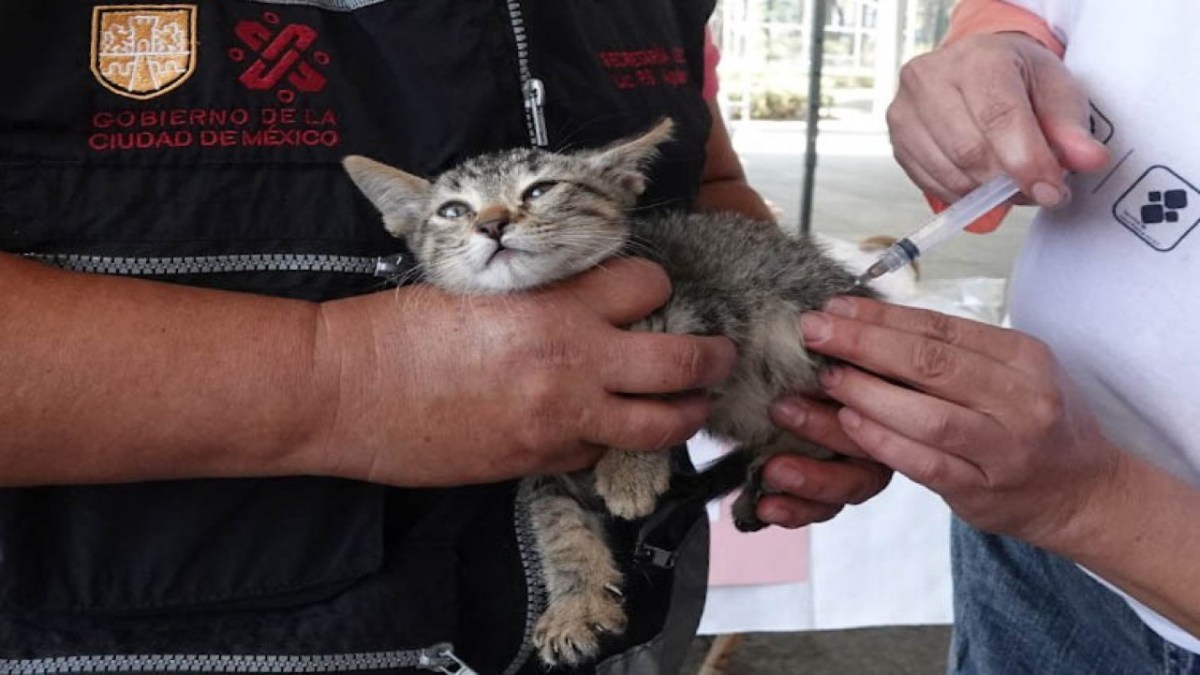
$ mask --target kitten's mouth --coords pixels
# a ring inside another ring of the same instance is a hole
[[[498,244],[494,250],[483,263],[485,267],[490,265],[494,262],[504,262],[527,252],[500,244]]]

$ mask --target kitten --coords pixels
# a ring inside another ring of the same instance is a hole
[[[829,459],[833,454],[779,430],[768,418],[769,405],[782,394],[814,392],[823,357],[805,351],[797,327],[798,315],[839,294],[874,296],[872,291],[855,285],[853,276],[809,239],[788,236],[772,223],[752,221],[735,214],[631,214],[646,185],[645,170],[671,136],[672,122],[666,119],[645,134],[603,148],[560,154],[530,147],[477,157],[429,181],[362,157],[347,157],[344,164],[352,179],[382,213],[386,229],[405,240],[418,259],[424,281],[456,294],[514,293],[570,277],[616,255],[640,254],[662,264],[672,281],[674,294],[665,306],[629,329],[633,330],[727,336],[738,345],[738,358],[732,377],[711,391],[714,401],[707,431],[737,443],[738,449],[702,475],[697,488],[717,493],[745,484],[733,510],[737,527],[749,531],[763,527],[754,510],[762,494],[761,467],[771,456],[790,452]],[[593,505],[597,495],[610,513],[629,520],[650,514],[672,480],[668,453],[629,452],[613,448],[587,473],[523,480],[521,488],[529,503],[549,600],[535,630],[535,644],[547,664],[575,664],[594,658],[601,634],[622,632],[626,620],[620,597],[621,576],[604,538],[603,517]]]

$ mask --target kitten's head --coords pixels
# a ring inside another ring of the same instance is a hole
[[[626,214],[646,187],[645,169],[657,154],[658,146],[671,138],[673,123],[667,118],[646,133],[603,148],[564,154],[525,148],[473,158],[430,181],[363,157],[350,155],[343,163],[351,178],[382,213],[385,226],[393,235],[404,238],[421,262],[427,281],[447,290],[462,293],[499,293],[530,288],[562,279],[589,268],[621,249],[630,233]]]

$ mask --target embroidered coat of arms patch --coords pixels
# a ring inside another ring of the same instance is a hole
[[[99,82],[107,89],[121,96],[142,100],[157,97],[181,85],[194,72],[196,61],[196,5],[107,5],[94,7],[91,52],[91,70]]]

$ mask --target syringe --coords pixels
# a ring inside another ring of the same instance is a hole
[[[1002,174],[972,191],[934,217],[924,226],[895,243],[883,252],[877,260],[856,281],[856,285],[863,285],[885,274],[900,268],[959,233],[976,220],[1021,191],[1018,185],[1010,176]]]

